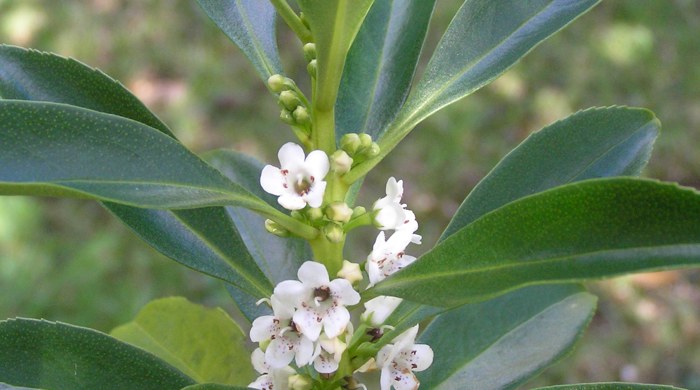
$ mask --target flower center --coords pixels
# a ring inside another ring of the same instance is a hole
[[[294,188],[295,192],[299,195],[307,195],[310,190],[314,181],[313,175],[308,178],[304,177],[305,176],[300,176],[294,183]]]
[[[322,286],[314,289],[314,300],[318,302],[322,302],[326,300],[330,297],[330,288],[326,286]]]

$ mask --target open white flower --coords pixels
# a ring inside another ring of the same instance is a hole
[[[273,293],[271,299],[274,315],[257,317],[253,322],[250,332],[250,337],[253,342],[270,342],[265,351],[265,360],[268,365],[274,368],[281,368],[288,365],[294,360],[297,366],[301,367],[310,363],[314,358],[317,352],[313,342],[298,331],[292,319],[294,312],[293,308],[281,303]]]
[[[329,374],[337,371],[343,352],[347,349],[347,344],[338,337],[330,338],[322,333],[319,338],[319,344],[321,348],[318,355],[314,361],[314,367],[317,372],[324,374]]]
[[[261,173],[260,184],[265,191],[278,197],[278,203],[288,210],[300,210],[308,205],[315,208],[321,206],[326,186],[324,179],[329,169],[329,161],[327,155],[321,150],[312,151],[307,157],[302,148],[294,143],[287,143],[280,148],[278,154],[280,169],[271,165],[266,165]]]
[[[401,198],[403,194],[403,180],[397,181],[394,177],[390,177],[387,182],[386,187],[386,196],[374,202],[373,209],[378,212],[375,216],[375,220],[380,226],[380,230],[396,229],[404,224],[406,217],[405,209],[406,205],[401,204]]]
[[[288,381],[290,376],[296,374],[295,370],[288,366],[285,366],[281,368],[272,368],[265,360],[265,353],[259,348],[252,352],[251,358],[254,369],[261,375],[253,382],[246,387],[263,390],[288,390]]]
[[[338,337],[346,328],[350,320],[350,315],[345,305],[354,305],[360,301],[360,295],[353,288],[348,280],[340,278],[330,281],[326,268],[322,264],[310,261],[306,261],[298,270],[299,281],[291,280],[283,281],[275,287],[274,294],[283,304],[287,304],[296,308],[293,317],[293,321],[297,330],[310,340],[317,341],[322,329],[329,338]]]
[[[414,234],[408,231],[396,230],[387,241],[384,232],[380,232],[374,244],[372,252],[368,256],[366,264],[366,268],[371,286],[383,280],[387,277],[415,261],[415,257],[407,255],[404,252],[407,246],[412,242]]]
[[[418,388],[419,382],[413,372],[426,370],[432,363],[433,359],[433,351],[428,345],[420,344],[415,344],[415,339],[418,329],[418,324],[400,335],[393,340],[393,344],[389,344],[381,348],[378,353],[376,360],[377,364],[381,369],[381,390],[389,390],[392,386],[397,390],[414,390]]]

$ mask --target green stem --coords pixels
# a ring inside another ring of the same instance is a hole
[[[320,237],[319,231],[315,228],[304,223],[285,214],[270,206],[264,205],[267,207],[260,206],[256,204],[254,207],[250,207],[250,209],[274,221],[295,235],[308,240],[313,240]]]
[[[315,105],[312,112],[313,133],[312,134],[316,148],[325,151],[329,156],[336,150],[335,137],[335,121],[334,108],[332,107],[327,110],[321,110]]]
[[[345,241],[345,237],[339,242],[335,243],[328,240],[323,234],[319,234],[315,239],[309,240],[310,246],[314,255],[315,260],[325,265],[328,270],[330,279],[334,279],[342,267],[343,255],[343,250]]]
[[[302,22],[300,18],[288,4],[286,0],[270,0],[273,5],[282,18],[286,23],[290,27],[303,43],[311,42],[313,39],[311,32]]]

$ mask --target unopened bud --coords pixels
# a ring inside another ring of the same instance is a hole
[[[293,92],[289,90],[280,92],[279,101],[281,105],[285,108],[291,112],[295,110],[301,103],[299,97]]]
[[[358,206],[353,209],[352,219],[356,218],[367,213],[366,208],[361,206]]]
[[[342,227],[335,223],[329,223],[323,228],[323,232],[328,240],[333,243],[338,243],[342,241],[344,237],[344,232]]]
[[[338,277],[348,280],[351,284],[355,284],[363,279],[362,273],[359,264],[351,262],[347,260],[343,260],[342,266],[341,270],[337,274]]]
[[[331,170],[335,172],[340,175],[347,173],[352,167],[353,159],[343,150],[338,150],[332,154],[330,160]]]
[[[313,383],[309,377],[303,375],[297,374],[295,375],[289,376],[288,381],[288,388],[291,390],[311,390]]]
[[[326,207],[326,216],[333,221],[345,223],[349,221],[352,215],[353,210],[348,207],[346,203],[342,202],[334,202]]]
[[[290,216],[295,219],[298,220],[304,220],[305,218],[301,212],[297,210],[294,210],[290,212]]]
[[[311,60],[307,65],[307,71],[312,78],[316,78],[317,72],[317,60],[313,59],[315,60]]]
[[[371,147],[372,143],[372,136],[366,133],[362,133],[358,135],[360,140],[361,145],[360,148],[364,150],[368,150]]]
[[[313,43],[308,43],[303,46],[303,48],[304,56],[307,62],[309,62],[315,59],[316,59],[317,55],[316,50],[316,45]]]
[[[374,141],[366,152],[367,157],[372,158],[378,156],[380,153],[380,149],[379,145],[375,142]]]
[[[287,230],[276,222],[272,220],[268,219],[265,222],[265,228],[268,232],[280,237],[288,237],[290,234],[288,230]]]
[[[321,209],[319,208],[310,208],[305,212],[307,213],[307,217],[312,221],[318,221],[322,219],[323,217],[323,213]]]
[[[355,133],[350,133],[343,135],[340,141],[340,145],[341,149],[347,152],[351,157],[357,152],[361,145],[361,143],[359,135]]]
[[[294,125],[295,121],[293,117],[291,112],[288,110],[283,108],[280,113],[280,120],[285,123],[290,125]]]
[[[310,122],[310,118],[307,110],[304,106],[298,105],[292,114],[297,124],[304,125],[309,124]]]
[[[278,93],[289,89],[285,82],[285,77],[279,74],[274,74],[268,78],[267,82],[268,86],[273,92]]]

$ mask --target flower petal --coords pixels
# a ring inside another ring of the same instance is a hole
[[[380,383],[381,390],[390,390],[392,382],[390,366],[385,366],[387,367],[382,368],[381,374]]]
[[[299,341],[298,347],[296,352],[295,361],[297,366],[300,367],[304,366],[310,363],[316,356],[316,352],[314,349],[314,343],[309,339],[301,334]],[[320,353],[320,350],[317,352]]]
[[[289,210],[299,210],[303,209],[306,205],[306,201],[300,196],[295,193],[291,192],[287,192],[280,195],[278,199],[278,203],[286,209]]]
[[[354,305],[360,302],[360,296],[358,292],[354,289],[349,281],[345,279],[339,278],[335,279],[328,284],[330,288],[334,297],[338,299],[340,304],[345,305]]]
[[[298,330],[311,341],[316,341],[319,337],[322,327],[322,322],[323,318],[310,308],[301,308],[294,313],[293,320]]]
[[[318,150],[313,150],[307,157],[305,161],[305,165],[307,170],[312,177],[313,175],[315,180],[321,180],[325,177],[329,170],[329,161],[328,157],[324,151]]]
[[[287,280],[279,283],[274,290],[274,295],[281,304],[297,307],[301,301],[305,299],[309,290],[301,282],[294,280]]]
[[[277,337],[270,342],[265,352],[265,360],[271,368],[281,368],[289,365],[294,358],[295,354],[294,348],[290,348],[289,338],[284,337]]]
[[[287,191],[284,187],[285,182],[285,178],[280,169],[271,165],[266,165],[263,169],[261,174],[260,181],[261,187],[268,193],[279,196],[280,195]]]
[[[388,203],[379,209],[379,212],[375,216],[375,220],[381,227],[378,229],[384,230],[393,229],[397,229],[403,226],[406,219],[405,211],[400,204],[391,202],[393,203]],[[375,203],[375,210],[377,207]]]
[[[304,163],[305,158],[305,154],[301,146],[291,142],[290,142],[283,145],[280,149],[278,153],[278,157],[281,165],[281,169],[289,169],[300,165]]]
[[[322,286],[328,285],[330,281],[326,267],[318,262],[310,261],[305,261],[300,267],[297,273],[298,279],[303,283],[306,288],[313,289]]]
[[[323,327],[325,334],[330,338],[338,337],[346,328],[350,320],[350,316],[348,310],[343,306],[336,306],[329,309],[323,319]]]
[[[314,361],[314,367],[316,371],[322,374],[329,374],[338,370],[339,362],[335,360],[333,355],[326,352],[322,352]]]
[[[303,196],[304,201],[308,203],[310,207],[319,208],[322,204],[324,195],[327,184],[327,181],[316,181],[308,193]]]
[[[266,373],[270,371],[270,367],[265,361],[265,354],[260,348],[256,348],[251,355],[251,361],[254,368],[258,373],[262,374]]]
[[[391,376],[391,381],[393,386],[395,390],[416,390],[419,386],[419,382],[414,374],[409,370],[404,371],[393,369],[390,370]]]
[[[388,198],[396,202],[400,202],[401,198],[403,194],[403,181],[401,180],[397,181],[394,177],[390,177],[387,182],[385,190]]]
[[[412,353],[409,353],[408,363],[409,363],[412,371],[422,371],[428,368],[432,363],[434,355],[433,351],[430,346],[423,344],[418,344],[413,346]]]
[[[279,331],[279,322],[275,317],[271,316],[263,316],[256,318],[253,322],[249,333],[251,341],[255,342],[259,342],[271,339],[272,334],[273,335]],[[258,371],[262,373],[264,371]]]

